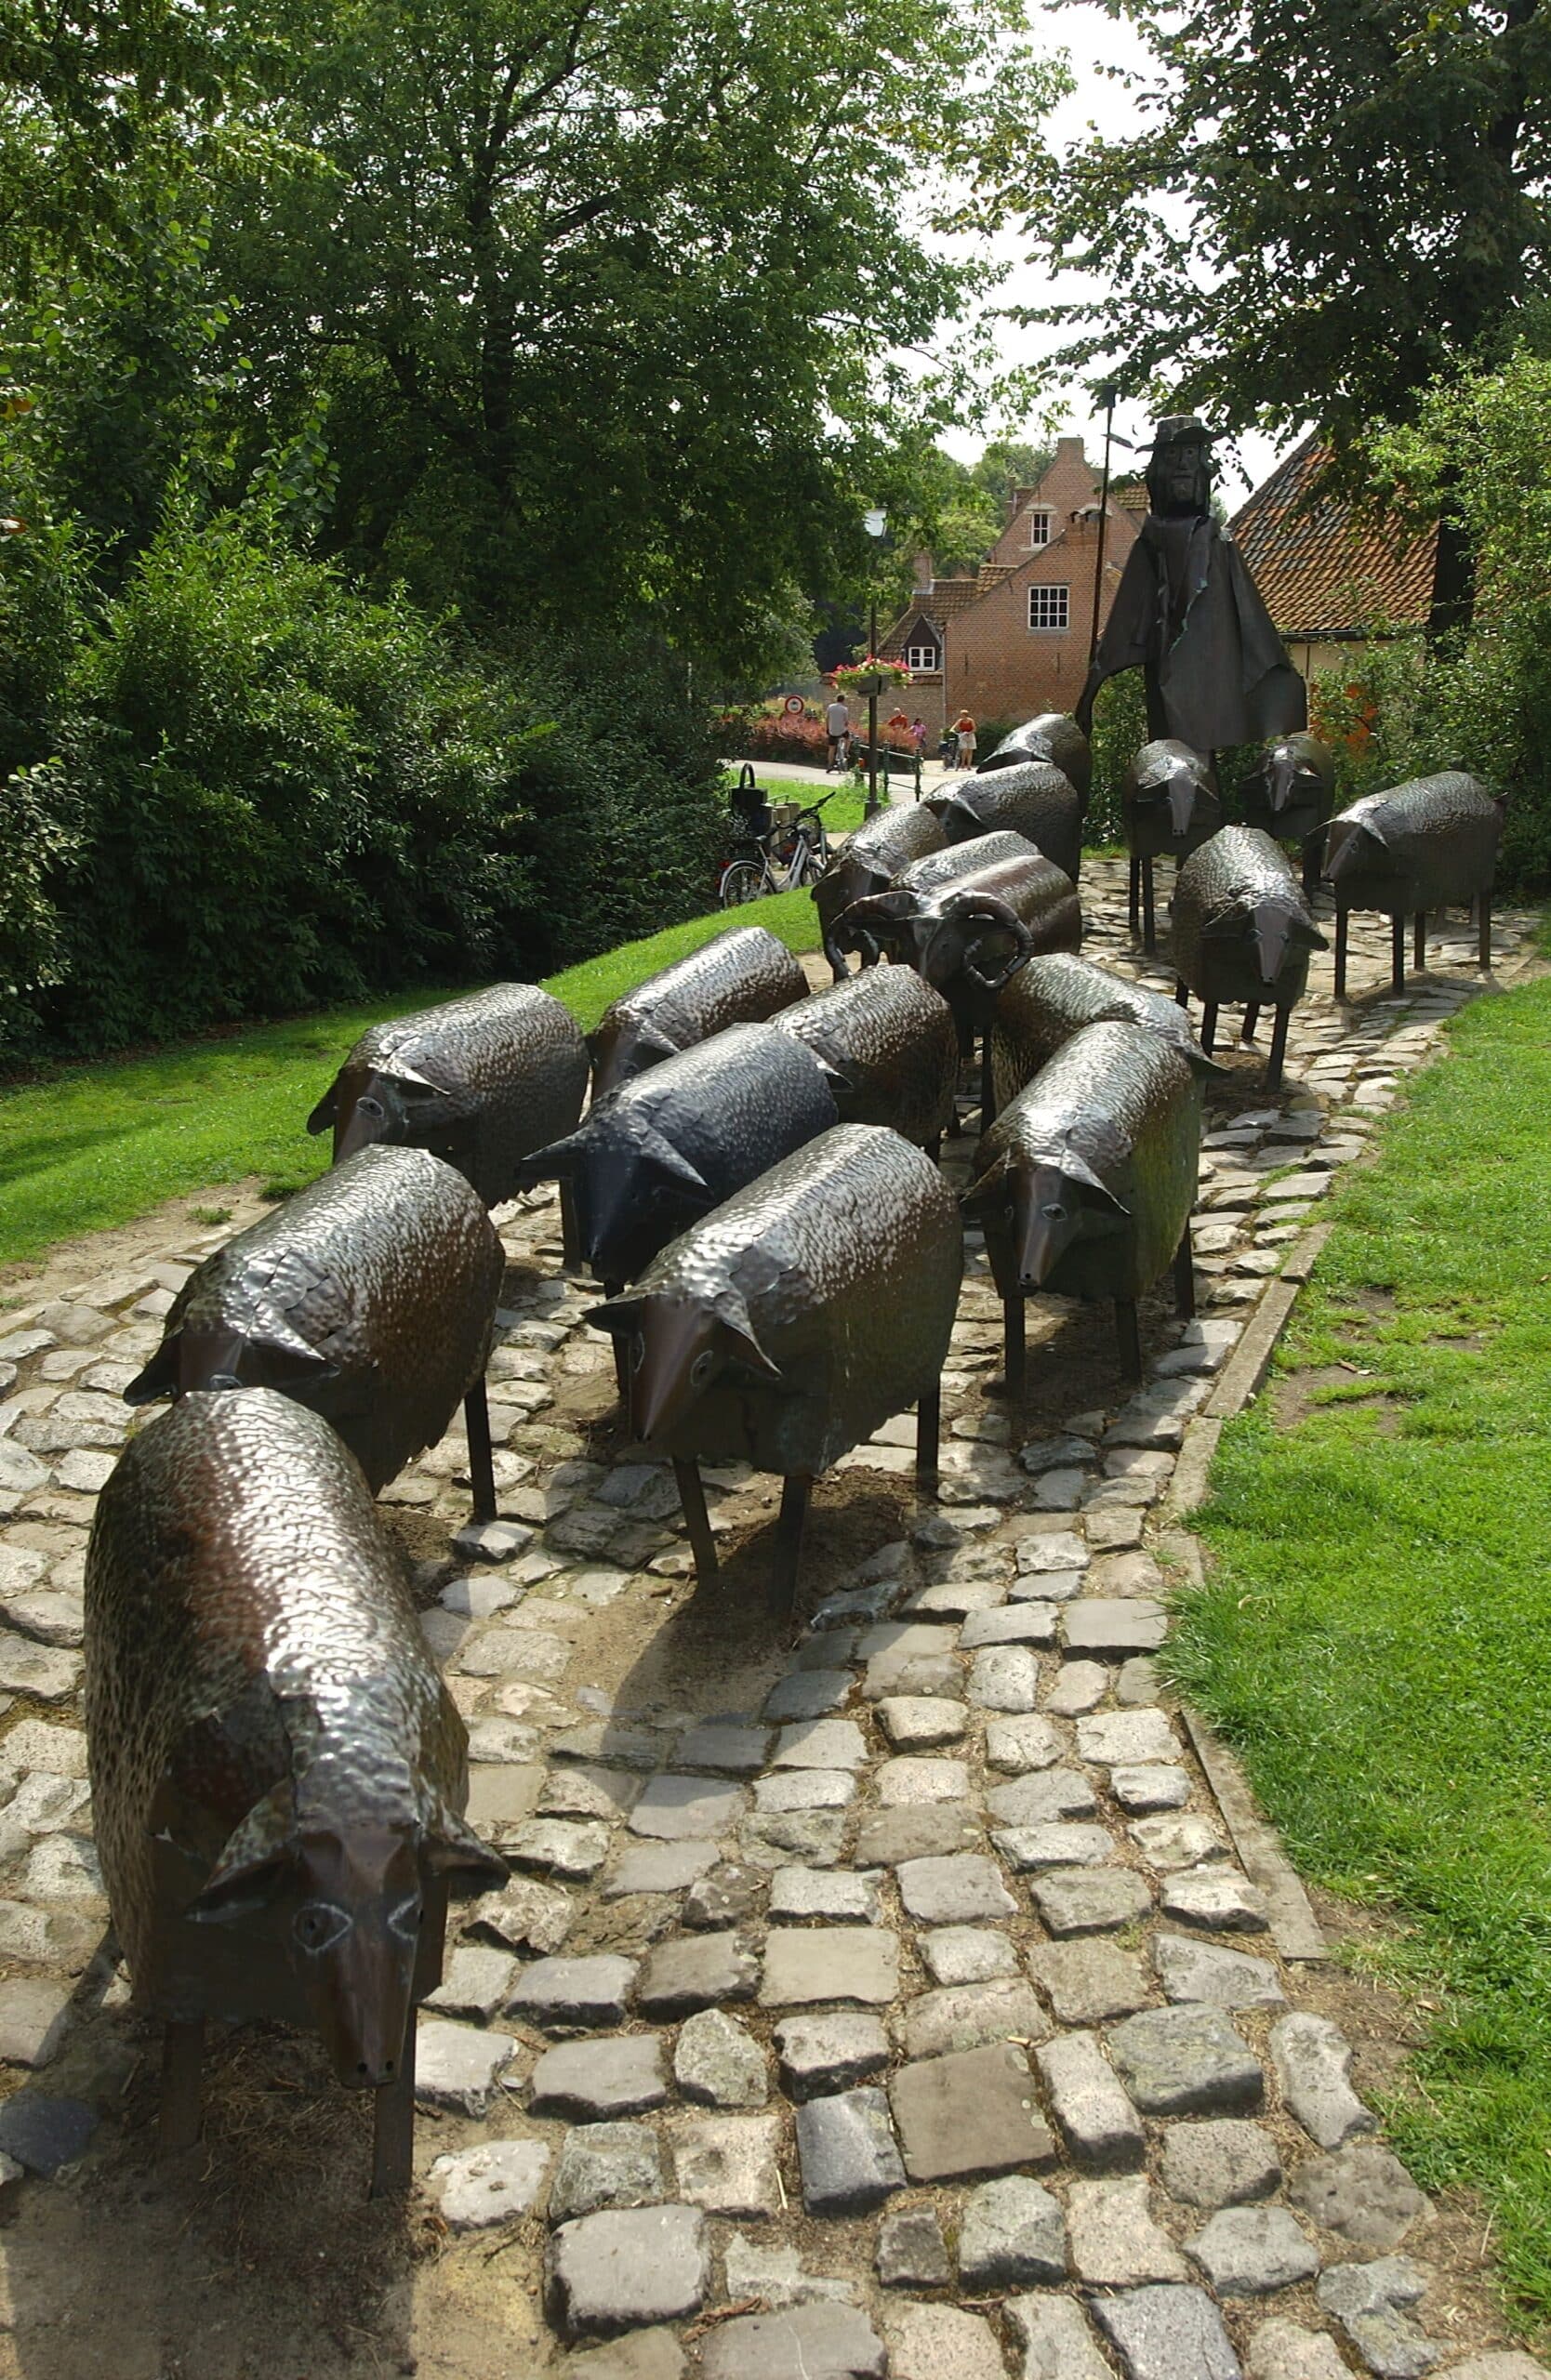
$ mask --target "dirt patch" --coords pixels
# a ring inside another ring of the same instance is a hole
[[[238,1183],[215,1185],[172,1200],[134,1223],[59,1243],[40,1257],[0,1264],[0,1302],[33,1304],[74,1296],[84,1283],[167,1263],[171,1250],[205,1238],[218,1228],[223,1240],[273,1210],[273,1203],[261,1197],[262,1177],[254,1176]],[[217,1205],[230,1210],[230,1221],[214,1227],[196,1211]]]

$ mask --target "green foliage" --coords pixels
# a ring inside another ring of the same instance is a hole
[[[1202,1527],[1218,1557],[1205,1590],[1184,1596],[1169,1658],[1177,1681],[1242,1751],[1258,1794],[1304,1871],[1391,1920],[1362,1951],[1428,2019],[1386,2110],[1387,2129],[1424,2188],[1480,2191],[1507,2281],[1545,2336],[1551,2335],[1551,2163],[1545,2153],[1544,2109],[1551,2088],[1551,1842],[1544,1789],[1551,1760],[1551,1338],[1544,1284],[1551,1223],[1551,985],[1542,983],[1473,1006],[1451,1030],[1453,1055],[1417,1078],[1407,1110],[1386,1127],[1377,1165],[1358,1172],[1334,1201],[1337,1223],[1278,1364],[1281,1381],[1298,1374],[1310,1408],[1300,1421],[1276,1415],[1273,1394],[1226,1431]]]
[[[1497,342],[1525,298],[1548,283],[1547,169],[1551,108],[1544,18],[1532,0],[1468,0],[1441,10],[1429,0],[1386,0],[1385,7],[1307,8],[1301,0],[1207,0],[1183,13],[1150,0],[1117,0],[1147,52],[1140,126],[1117,138],[1096,132],[1062,156],[1032,145],[1001,183],[982,182],[981,220],[1015,207],[1036,237],[1034,258],[1054,271],[1080,268],[1093,294],[1038,311],[1069,334],[1060,361],[1103,371],[1167,411],[1199,406],[1219,429],[1322,427],[1345,446],[1375,416],[1404,418],[1439,369]]]
[[[721,828],[714,772],[671,664],[659,655],[573,650],[538,694],[466,653],[401,598],[365,604],[327,567],[257,542],[232,521],[196,534],[179,521],[151,547],[72,655],[50,721],[60,757],[46,770],[14,779],[8,800],[26,804],[34,864],[20,879],[25,915],[6,932],[18,952],[0,1020],[0,1044],[97,1051],[186,1032],[213,1019],[281,1012],[396,984],[502,973],[523,977],[708,899]]]
[[[1129,670],[1107,681],[1095,699],[1092,730],[1093,761],[1092,789],[1084,829],[1085,842],[1098,847],[1122,839],[1121,786],[1127,766],[1147,738],[1145,695],[1141,672]]]

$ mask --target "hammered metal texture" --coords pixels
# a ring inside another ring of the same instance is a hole
[[[1085,810],[1091,789],[1092,754],[1088,737],[1070,714],[1042,714],[1016,728],[977,764],[977,774],[988,774],[1027,760],[1044,760],[1059,769],[1077,791]]]
[[[1503,822],[1502,808],[1478,778],[1461,772],[1441,772],[1359,800],[1330,822],[1324,872],[1342,906],[1382,910],[1391,915],[1415,913],[1466,900],[1492,886]]]
[[[631,1293],[598,1312],[630,1342],[644,1307],[681,1308],[713,1329],[716,1317],[731,1316],[780,1376],[774,1378],[737,1361],[722,1360],[653,1442],[665,1453],[716,1461],[742,1461],[780,1474],[819,1473],[935,1386],[947,1355],[962,1274],[962,1235],[955,1200],[931,1160],[891,1130],[842,1124],[788,1158],[663,1251]],[[631,1425],[639,1428],[641,1396],[661,1392],[647,1365],[631,1375]]]
[[[1001,830],[1019,833],[1075,882],[1080,873],[1082,846],[1082,802],[1076,789],[1058,767],[1032,759],[943,787],[930,800],[953,844]]]
[[[831,1088],[842,1122],[890,1127],[918,1146],[931,1144],[951,1125],[960,1058],[958,1034],[948,1004],[908,968],[870,968],[782,1012],[775,1022],[779,1030],[804,1042],[832,1072]]]
[[[838,972],[842,966],[842,953],[830,947],[830,931],[842,911],[854,901],[887,888],[912,861],[944,848],[947,840],[941,821],[923,803],[884,809],[853,831],[812,892],[826,953]]]
[[[524,1172],[533,1180],[563,1176],[572,1183],[583,1250],[595,1274],[609,1281],[631,1281],[671,1237],[839,1120],[838,1106],[816,1055],[774,1025],[740,1025],[669,1059],[598,1099],[575,1134],[532,1159]]]
[[[988,867],[1011,861],[1040,857],[1037,847],[1020,833],[999,829],[934,852],[901,870],[894,880],[894,888],[923,894],[933,893]]]
[[[1192,854],[1179,869],[1172,909],[1172,960],[1179,976],[1206,1003],[1249,1003],[1288,1008],[1304,995],[1311,952],[1327,946],[1294,873],[1279,845],[1260,830],[1228,826]]]
[[[515,1195],[517,1166],[529,1152],[572,1129],[580,1113],[590,1072],[586,1045],[575,1020],[562,1004],[535,985],[497,984],[477,993],[372,1027],[358,1041],[308,1125],[314,1131],[334,1124],[336,1163],[373,1142],[426,1148],[466,1175],[488,1208]],[[359,1108],[362,1098],[374,1100],[383,1114],[370,1117]]]
[[[1061,1048],[1037,1078],[1006,1106],[978,1145],[966,1207],[985,1219],[988,1249],[1000,1294],[1009,1298],[1020,1294],[1014,1224],[1019,1177],[1027,1183],[1037,1169],[1051,1168],[1065,1177],[1081,1218],[1079,1233],[1041,1284],[1049,1292],[1088,1298],[1136,1299],[1160,1276],[1174,1256],[1196,1197],[1201,1115],[1200,1083],[1181,1053],[1148,1028],[1127,1022],[1104,1022],[1086,1026]],[[1122,1217],[1084,1183],[1089,1173],[1125,1211]]]
[[[1122,820],[1127,849],[1133,857],[1184,856],[1218,831],[1225,820],[1214,773],[1205,757],[1174,739],[1159,739],[1143,746],[1128,768],[1122,782]]]
[[[1239,790],[1244,824],[1282,840],[1305,841],[1326,825],[1333,809],[1335,784],[1334,755],[1328,745],[1309,734],[1296,734],[1271,740],[1240,781]]]
[[[1125,1021],[1143,1025],[1177,1049],[1196,1071],[1203,1075],[1223,1072],[1198,1046],[1186,1013],[1173,999],[1114,974],[1079,956],[1054,953],[1035,957],[1019,969],[997,996],[991,1038],[994,1098],[999,1110],[1026,1087],[1066,1042],[1088,1025],[1106,1021]]]
[[[590,1040],[593,1065],[593,1094],[596,1098],[678,1051],[686,1050],[737,1023],[760,1023],[807,994],[807,981],[800,961],[766,928],[748,927],[728,930],[679,961],[645,980],[610,1005]]]
[[[441,1439],[462,1399],[485,1371],[504,1265],[502,1246],[474,1189],[447,1165],[422,1150],[374,1146],[345,1160],[208,1258],[188,1279],[166,1318],[162,1349],[125,1393],[131,1403],[206,1387],[218,1373],[244,1387],[272,1387],[321,1415],[338,1430],[377,1492],[424,1448]]]
[[[390,1837],[405,1847],[428,1905],[436,1897],[427,1860],[503,1872],[461,1823],[467,1791],[467,1733],[425,1646],[399,1554],[382,1527],[355,1462],[325,1422],[270,1390],[190,1396],[132,1440],[99,1497],[85,1576],[85,1691],[94,1825],[116,1933],[130,1966],[137,2003],[166,2016],[274,2015],[310,2022],[310,1995],[272,1899],[227,1924],[192,1924],[182,1913],[216,1867],[298,1856],[305,1892],[306,1844]],[[435,1980],[420,1964],[413,1973],[417,1997]]]

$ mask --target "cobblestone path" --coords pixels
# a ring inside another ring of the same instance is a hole
[[[1448,1017],[1479,987],[1465,927],[1429,944],[1429,974],[1391,999],[1385,921],[1354,919],[1351,1008],[1332,1008],[1327,958],[1293,1023],[1286,1087],[1269,1101],[1248,1057],[1213,1095],[1197,1226],[1202,1317],[1186,1328],[1148,1305],[1147,1387],[1119,1384],[1107,1316],[1050,1302],[1030,1338],[1030,1404],[1015,1416],[995,1398],[1000,1314],[974,1235],[948,1383],[943,1501],[925,1513],[909,1501],[910,1423],[891,1424],[817,1490],[800,1633],[762,1615],[772,1482],[717,1474],[713,1523],[731,1556],[720,1594],[695,1593],[670,1475],[618,1441],[607,1343],[581,1324],[594,1293],[559,1278],[555,1211],[537,1203],[502,1219],[511,1264],[491,1390],[503,1519],[471,1530],[456,1432],[386,1495],[418,1570],[427,1629],[471,1729],[471,1820],[511,1861],[511,1885],[470,1908],[419,2036],[421,2205],[379,2326],[363,2325],[362,2371],[575,2373],[590,2380],[1337,2380],[1345,2373],[1528,2380],[1543,2367],[1499,2346],[1488,2293],[1452,2267],[1447,2230],[1377,2135],[1290,1897],[1267,1903],[1149,1661],[1165,1628],[1160,1552],[1190,1567],[1173,1486],[1181,1446],[1269,1283]],[[93,1856],[78,1701],[83,1561],[93,1501],[134,1421],[119,1401],[184,1273],[225,1231],[167,1246],[164,1261],[10,1311],[0,1337],[0,1970],[9,2370],[159,2375],[117,2344],[41,2348],[89,2238],[106,2256],[131,2204],[196,2205],[233,2147],[213,2058],[211,2164],[180,2177],[149,2162],[155,2045],[128,2016]],[[1092,954],[1129,964],[1120,866],[1097,863],[1085,878]],[[203,2353],[165,2372],[291,2373],[289,2362],[222,2360],[211,2311]],[[1506,914],[1497,931],[1499,982],[1527,966],[1529,919]],[[495,2306],[505,2358],[457,2346],[458,2320]],[[232,2261],[230,2311],[253,2269],[282,2294],[258,2245]],[[357,2195],[365,2172],[357,2123],[344,2145]]]

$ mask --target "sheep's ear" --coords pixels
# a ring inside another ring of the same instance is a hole
[[[178,1381],[178,1355],[179,1333],[175,1333],[164,1340],[160,1347],[139,1372],[122,1392],[124,1401],[136,1408],[176,1394]]]
[[[530,1154],[516,1169],[515,1179],[519,1188],[526,1189],[550,1179],[560,1180],[571,1177],[580,1169],[586,1144],[583,1133],[577,1130]]]
[[[289,1778],[281,1781],[255,1805],[230,1836],[203,1888],[183,1912],[193,1923],[225,1923],[238,1920],[273,1903],[293,1872],[297,1855],[294,1789]]]
[[[441,1800],[434,1806],[424,1837],[424,1858],[430,1873],[445,1877],[459,1890],[495,1890],[506,1883],[510,1873],[506,1861],[479,1839],[462,1818]]]
[[[1001,1204],[1011,1161],[1008,1151],[1003,1150],[993,1157],[986,1169],[961,1194],[961,1205],[969,1213],[983,1213]]]
[[[731,1352],[738,1361],[768,1378],[778,1381],[783,1377],[780,1368],[768,1355],[760,1344],[746,1303],[735,1290],[726,1289],[717,1297],[714,1309],[718,1322],[733,1342]]]
[[[637,1297],[620,1296],[587,1311],[583,1318],[589,1323],[616,1338],[627,1336],[638,1328],[643,1301]]]
[[[307,1117],[306,1130],[313,1137],[334,1127],[338,1117],[338,1078]]]

